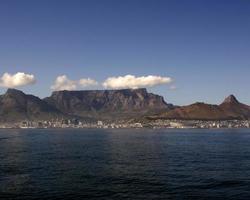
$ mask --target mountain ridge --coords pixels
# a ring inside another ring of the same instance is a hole
[[[172,105],[165,102],[163,97],[152,93],[148,93],[146,89],[140,89],[108,90],[93,90],[71,91],[56,91],[49,97],[42,99],[33,95],[26,94],[20,90],[14,89],[8,89],[5,94],[0,95],[0,121],[10,121],[33,120],[48,120],[56,118],[76,118],[89,120],[90,119],[96,119],[94,120],[105,119],[113,120],[122,119],[129,119],[143,116],[149,114],[154,114],[172,109]]]
[[[0,95],[0,122],[10,121],[33,120],[45,120],[71,118],[102,120],[136,119],[145,117],[150,120],[163,119],[196,120],[213,120],[250,119],[250,106],[239,102],[235,96],[233,95],[228,96],[221,104],[217,105],[210,104],[199,102],[185,106],[174,106],[171,104],[166,103],[163,97],[149,92],[144,88],[138,89],[105,90],[101,90],[57,91],[52,93],[50,97],[42,99],[33,95],[27,94],[19,90],[13,89],[8,89],[5,94]]]
[[[149,116],[148,119],[169,119],[190,120],[223,120],[240,119],[238,120],[250,119],[250,108],[247,104],[240,103],[234,95],[229,95],[231,96],[226,97],[224,101],[221,104],[217,105],[210,104],[204,103],[199,102],[185,106],[181,106],[174,109],[168,112],[162,113],[158,115],[153,116]]]
[[[119,118],[123,118],[136,117],[151,113],[157,113],[165,110],[166,111],[172,108],[172,105],[166,103],[162,96],[157,95],[150,93],[149,94],[145,88],[138,89],[132,89],[110,90],[95,90],[73,91],[59,91],[53,92],[51,96],[44,99],[48,103],[53,106],[65,113],[76,115],[81,117],[86,116],[90,117],[108,119],[112,113],[112,117]]]
[[[26,94],[19,90],[13,89],[8,89],[5,94],[1,95],[0,96],[0,121],[20,121],[20,119],[25,120],[33,120],[44,119],[44,120],[62,116],[62,113],[58,110],[46,103],[46,102],[35,96]]]

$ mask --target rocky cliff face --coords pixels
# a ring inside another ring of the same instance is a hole
[[[54,92],[50,97],[43,99],[49,104],[55,107],[62,112],[65,113],[76,116],[83,117],[106,118],[106,119],[111,118],[111,119],[120,118],[138,117],[146,114],[153,113],[157,113],[169,110],[172,107],[166,103],[162,97],[154,94],[148,93],[146,89],[125,89],[123,90],[102,90],[80,91],[58,91]]]
[[[6,93],[4,95],[0,95],[0,121],[20,121],[30,119],[28,120],[37,119],[48,119],[56,117],[61,115],[60,111],[57,110],[57,109],[50,105],[46,102],[32,95],[27,95],[25,94],[21,91],[13,89],[8,89]]]
[[[159,119],[157,118],[166,119],[173,119],[194,120],[218,120],[239,119],[250,119],[250,107],[247,105],[241,103],[237,100],[235,96],[231,95],[225,99],[222,104],[218,105],[214,105],[202,103],[198,103],[192,104],[188,106],[184,106],[176,108],[168,112],[163,113],[159,115],[151,116],[150,115],[149,119]]]

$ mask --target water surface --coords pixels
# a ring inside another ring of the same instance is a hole
[[[225,130],[135,130],[67,130],[0,130],[0,199],[23,199],[27,200],[32,199],[138,199],[156,199],[250,199],[250,130],[245,129]]]

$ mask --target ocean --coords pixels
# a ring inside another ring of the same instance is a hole
[[[143,129],[57,129],[39,129],[15,130],[1,129],[0,134],[0,199],[6,200],[53,199],[101,199],[113,199],[117,200],[124,199],[141,200],[164,199],[207,199],[211,200],[218,199],[250,199],[250,129],[216,129],[212,130],[190,129],[161,129],[157,130]]]

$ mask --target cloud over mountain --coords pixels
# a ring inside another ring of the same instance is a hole
[[[79,81],[79,85],[83,86],[81,87],[93,86],[98,85],[98,82],[92,79],[88,78],[86,79],[80,79]]]
[[[36,81],[35,76],[31,74],[26,74],[22,72],[19,72],[15,74],[5,73],[0,78],[0,87],[13,88],[29,85],[34,84]]]
[[[97,81],[94,80],[89,78],[83,78],[79,80],[70,80],[66,75],[62,75],[57,77],[54,83],[51,87],[51,89],[55,91],[66,90],[75,90],[79,87],[85,87],[94,86],[98,84]]]
[[[158,85],[168,84],[172,82],[173,81],[171,77],[153,76],[153,75],[137,77],[133,75],[125,75],[127,76],[110,77],[105,80],[102,85],[103,85],[104,88],[115,89],[121,89],[128,88],[135,89],[145,87],[152,87]]]
[[[53,85],[51,87],[52,90],[74,90],[78,87],[77,86],[76,82],[69,79],[68,78],[66,75],[61,75],[63,76],[58,76],[55,81]]]

